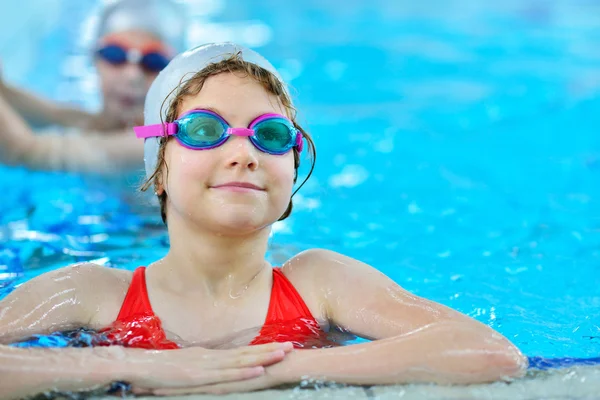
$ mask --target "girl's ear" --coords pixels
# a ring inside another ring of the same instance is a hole
[[[155,189],[154,194],[158,196],[160,196],[165,192],[163,182],[163,178],[162,174],[159,173],[155,178],[155,183],[154,187]]]

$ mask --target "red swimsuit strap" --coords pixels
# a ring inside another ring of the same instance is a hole
[[[129,318],[135,315],[143,315],[154,314],[148,296],[145,275],[145,267],[142,266],[137,268],[134,272],[129,288],[122,305],[121,309],[117,318],[117,321],[121,321]]]
[[[300,318],[315,320],[301,296],[292,284],[283,273],[280,268],[273,268],[273,280],[270,303],[266,320],[265,325],[271,324],[279,321],[294,320]]]

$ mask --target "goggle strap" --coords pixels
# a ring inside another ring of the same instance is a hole
[[[299,131],[296,135],[296,144],[297,150],[300,154],[302,152],[304,144],[302,139],[303,139],[302,135]]]
[[[143,126],[137,126],[133,128],[137,138],[141,138],[158,137],[164,136],[165,129],[167,136],[175,135],[178,130],[178,125],[175,123],[165,123],[163,124],[159,124]]]

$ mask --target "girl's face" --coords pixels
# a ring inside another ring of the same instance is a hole
[[[131,126],[143,122],[143,109],[146,94],[158,73],[144,69],[137,63],[127,62],[119,64],[112,63],[96,54],[95,63],[100,80],[101,89],[106,113],[115,118],[115,122],[122,125]],[[138,54],[143,54],[149,51],[155,51],[169,55],[169,50],[151,34],[141,31],[125,31],[111,34],[101,40],[98,46],[115,45]]]
[[[194,150],[183,147],[175,140],[169,140],[164,151],[167,168],[162,171],[164,189],[167,193],[167,216],[170,226],[174,219],[190,222],[221,234],[234,235],[246,234],[270,225],[279,219],[289,205],[294,179],[294,156],[292,150],[282,155],[273,155],[258,151],[247,137],[231,136],[226,142],[217,148],[205,150]],[[276,96],[268,93],[261,84],[248,77],[242,77],[234,73],[223,73],[208,78],[198,95],[186,98],[178,110],[178,116],[193,109],[209,109],[219,114],[234,128],[241,127],[246,128],[257,117],[267,113],[287,114]]]

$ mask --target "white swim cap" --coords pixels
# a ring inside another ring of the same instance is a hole
[[[283,80],[272,64],[255,51],[233,43],[219,43],[202,45],[178,55],[159,74],[152,84],[146,96],[144,112],[145,125],[159,124],[166,120],[166,114],[177,93],[177,89],[184,78],[188,78],[205,68],[209,64],[218,62],[228,58],[238,52],[243,60],[256,65],[274,74],[281,82],[287,94],[287,89]],[[145,138],[144,151],[144,156],[146,175],[149,179],[156,167],[160,141],[160,137]],[[161,110],[163,114],[161,119]]]
[[[105,7],[101,13],[97,28],[96,41],[109,34],[130,30],[139,30],[153,34],[173,48],[176,53],[182,51],[186,48],[185,41],[185,36],[187,28],[187,20],[184,9],[177,4],[169,0],[119,0]]]

